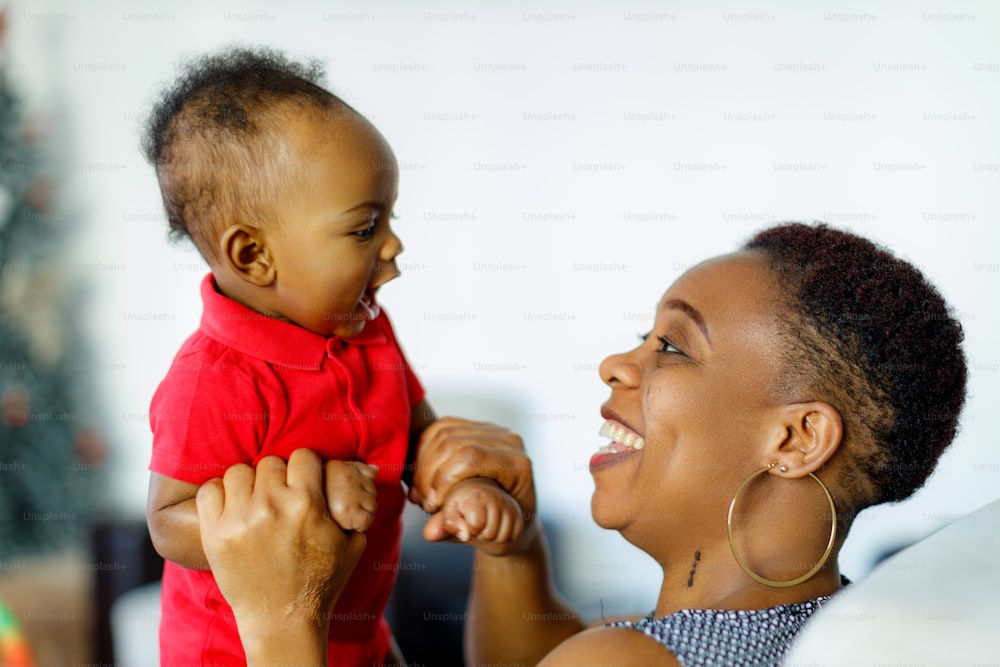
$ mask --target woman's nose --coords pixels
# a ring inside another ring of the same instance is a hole
[[[639,387],[641,379],[641,369],[633,356],[634,351],[612,355],[603,360],[599,368],[599,373],[602,381],[610,387],[623,386],[627,388]]]

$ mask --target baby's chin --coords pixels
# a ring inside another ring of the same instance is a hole
[[[324,313],[321,320],[311,326],[303,323],[297,323],[302,327],[325,337],[337,336],[343,338],[350,338],[360,335],[368,324],[376,319],[380,313],[380,307],[373,302],[363,304],[359,302],[355,310],[349,313]]]
[[[341,321],[334,329],[332,333],[327,335],[335,335],[342,338],[351,338],[361,335],[367,327],[372,325],[372,322],[378,314],[372,317],[356,315],[349,320]]]
[[[360,335],[364,330],[368,323],[367,318],[358,318],[339,322],[333,327],[320,333],[327,337],[336,336],[342,338],[352,338]]]

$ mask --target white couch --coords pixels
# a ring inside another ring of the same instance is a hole
[[[1000,501],[996,501],[956,521],[883,562],[865,578],[840,592],[806,624],[783,664],[789,667],[856,667],[860,665],[981,666],[1000,666]]]

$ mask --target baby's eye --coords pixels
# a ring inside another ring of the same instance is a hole
[[[366,240],[371,238],[374,234],[376,229],[376,223],[373,221],[370,226],[362,230],[353,233],[362,239]]]

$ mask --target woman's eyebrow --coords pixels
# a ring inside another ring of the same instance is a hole
[[[697,309],[685,301],[676,298],[666,300],[661,304],[661,308],[666,309],[668,308],[680,310],[693,320],[701,331],[707,342],[712,343],[703,317]]]

